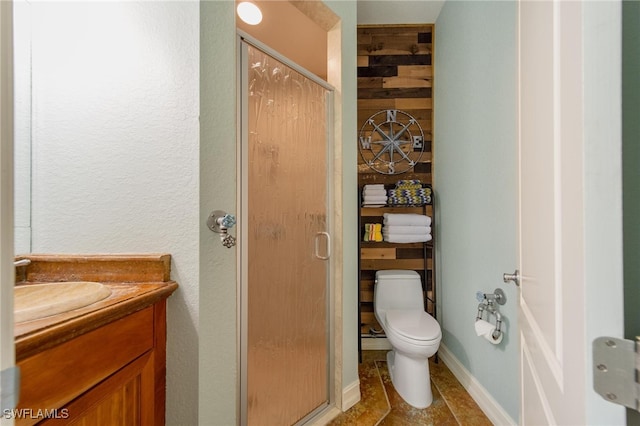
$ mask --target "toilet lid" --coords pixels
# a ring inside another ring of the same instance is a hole
[[[416,310],[390,310],[386,312],[386,325],[396,333],[400,335],[414,340],[425,341],[435,340],[441,338],[441,331],[438,322],[430,315],[424,311]]]

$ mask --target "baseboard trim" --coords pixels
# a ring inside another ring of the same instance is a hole
[[[357,403],[361,400],[360,385],[359,380],[356,380],[344,388],[342,394],[342,406],[341,408],[343,412],[346,411]]]
[[[362,350],[391,350],[391,346],[387,338],[381,337],[375,338],[361,338],[361,344]]]
[[[518,425],[480,383],[453,354],[445,345],[441,344],[438,353],[439,357],[447,366],[493,424],[498,425]]]

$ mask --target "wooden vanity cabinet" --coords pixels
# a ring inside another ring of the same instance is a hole
[[[21,372],[21,392],[16,425],[53,425],[57,424],[74,425],[163,425],[165,420],[166,322],[166,302],[162,300],[150,306],[135,312],[60,344],[33,355],[18,362]]]

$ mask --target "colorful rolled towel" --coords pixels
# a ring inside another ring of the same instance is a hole
[[[383,216],[385,225],[416,225],[431,226],[431,219],[429,216],[417,214],[412,214],[410,213],[404,214],[384,213]]]
[[[396,186],[395,190],[419,190],[423,187],[422,186],[421,184],[416,184],[412,185],[408,185]]]
[[[422,184],[420,180],[414,179],[416,180],[401,180],[396,183],[396,188],[407,187],[413,187],[417,185],[421,186]]]
[[[389,197],[387,203],[391,205],[422,205],[431,204],[431,197],[427,196],[428,197]]]
[[[382,224],[368,223],[364,225],[365,234],[364,234],[363,241],[368,242],[383,242],[382,228]]]
[[[403,188],[390,189],[388,192],[388,204],[393,205],[422,205],[431,204],[431,195],[432,191],[430,187],[423,187],[420,185],[414,188],[409,187],[410,184],[404,184]],[[411,182],[409,181],[400,181],[403,182]]]
[[[372,241],[381,242],[383,241],[383,236],[381,231],[382,229],[382,224],[376,223],[378,224],[374,224],[373,229],[373,237]]]
[[[432,194],[430,188],[419,188],[417,189],[391,189],[387,192],[389,196],[428,196]]]

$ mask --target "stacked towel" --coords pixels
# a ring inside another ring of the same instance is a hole
[[[417,214],[398,214],[384,213],[384,226],[382,230],[384,241],[395,243],[402,243],[425,242],[432,240],[431,229],[431,219],[429,216]]]
[[[431,219],[429,216],[418,214],[400,214],[384,213],[383,216],[385,225],[393,225],[416,226],[420,226],[431,227]]]
[[[383,238],[381,230],[382,230],[382,224],[376,223],[366,223],[365,226],[365,231],[363,241],[368,242],[382,242]]]
[[[383,184],[369,184],[364,186],[363,191],[362,197],[363,201],[363,207],[378,207],[383,206],[387,204],[387,192],[385,189]]]
[[[401,180],[396,183],[396,188],[399,189],[418,189],[422,187],[422,184],[420,180]]]
[[[420,180],[402,180],[397,182],[395,189],[389,190],[388,194],[389,196],[388,203],[394,205],[422,205],[431,203],[431,188],[423,186]]]

